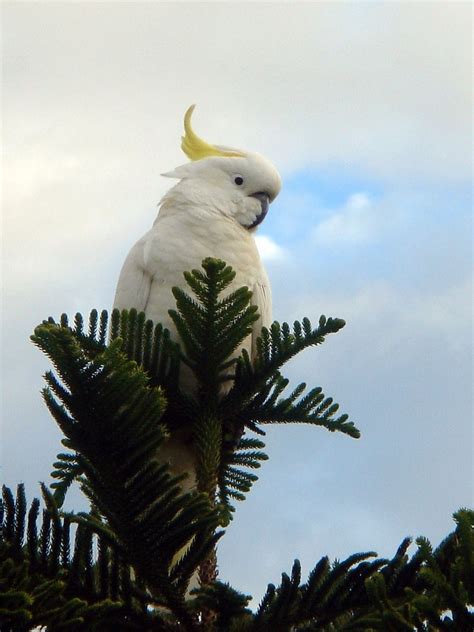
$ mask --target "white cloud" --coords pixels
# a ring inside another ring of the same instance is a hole
[[[363,242],[370,239],[374,234],[376,226],[376,209],[374,204],[370,197],[364,193],[354,193],[347,200],[343,207],[332,214],[326,219],[319,223],[313,232],[314,238],[318,244],[325,244],[329,245],[340,242],[355,243]]]
[[[428,339],[435,340],[438,344],[451,351],[453,355],[465,351],[470,332],[472,313],[472,278],[462,276],[457,283],[429,290],[422,287],[415,290],[400,288],[386,280],[372,281],[345,291],[335,288],[331,291],[315,292],[311,295],[293,296],[288,316],[290,320],[300,318],[303,313],[319,316],[319,310],[325,310],[326,315],[341,317],[348,321],[347,330],[351,332],[351,336],[361,342],[360,357],[364,359],[368,353],[363,349],[367,342],[367,336],[373,336],[377,343],[370,346],[370,354],[381,359],[396,355],[403,339],[403,344],[414,349]]]
[[[211,141],[254,149],[272,157],[283,171],[333,161],[354,164],[395,181],[415,176],[463,178],[470,177],[470,7],[468,3],[325,3],[290,4],[254,3],[244,12],[239,3],[204,4],[160,3],[81,3],[25,4],[12,2],[4,8],[4,64],[3,89],[5,134],[11,150],[17,149],[26,136],[41,141],[58,134],[76,155],[78,147],[87,148],[90,161],[98,151],[127,157],[131,168],[142,171],[141,156],[153,157],[158,172],[168,170],[182,160],[179,149],[180,119],[187,105],[197,102],[196,122],[198,131]]]
[[[5,193],[6,201],[15,201],[35,195],[51,186],[56,186],[64,180],[71,178],[81,165],[79,157],[69,155],[56,149],[49,152],[45,142],[36,147],[32,144],[28,147],[24,147],[12,160],[6,163],[3,176],[7,185]]]
[[[287,255],[287,251],[282,247],[276,243],[273,239],[266,235],[256,235],[255,238],[260,255],[264,261],[273,261],[280,260],[284,259]]]

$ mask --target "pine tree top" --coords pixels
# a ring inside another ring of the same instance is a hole
[[[40,517],[40,502],[35,498],[28,509],[23,486],[19,485],[16,497],[5,487],[3,494],[0,548],[0,630],[22,631],[45,625],[48,630],[214,630],[219,631],[364,630],[469,630],[473,628],[474,581],[474,512],[461,510],[455,514],[456,530],[434,550],[426,539],[417,539],[418,550],[410,558],[407,553],[411,540],[405,538],[392,560],[377,558],[374,553],[360,553],[332,563],[324,556],[303,582],[298,560],[277,586],[270,584],[256,612],[249,610],[250,598],[213,576],[213,552],[235,510],[235,501],[243,501],[258,478],[254,472],[268,459],[262,437],[268,424],[303,423],[359,438],[358,429],[319,386],[308,389],[301,383],[287,393],[288,380],[280,373],[286,362],[310,346],[318,346],[346,324],[340,319],[321,316],[315,328],[306,317],[290,326],[276,322],[261,334],[253,361],[245,351],[237,352],[258,316],[247,287],[226,294],[235,272],[223,262],[206,258],[201,269],[184,274],[188,289],[175,288],[176,310],[170,312],[182,344],[173,340],[170,332],[133,310],[112,313],[92,311],[86,324],[78,313],[71,324],[65,314],[57,322],[51,318],[37,326],[31,340],[49,357],[55,370],[45,373],[44,401],[64,435],[62,450],[53,466],[51,491],[42,486],[44,508]],[[187,430],[195,455],[197,488],[183,491],[183,476],[172,475],[168,463],[160,460],[160,449],[173,437]],[[77,514],[62,510],[65,494],[75,481],[90,501],[90,511]],[[198,387],[192,392],[183,390],[180,375],[184,369],[193,373]],[[188,595],[189,579],[200,569],[201,587]]]

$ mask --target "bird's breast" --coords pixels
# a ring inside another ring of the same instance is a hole
[[[175,277],[181,286],[183,282],[182,272],[196,268],[200,268],[202,260],[207,257],[220,258],[233,267],[238,277],[244,277],[246,285],[260,276],[262,266],[256,244],[251,234],[228,218],[206,222],[192,216],[185,219],[178,217],[168,218],[162,222],[157,222],[151,232],[144,249],[146,259],[145,264],[152,274],[160,276],[161,270],[166,269],[168,278]]]

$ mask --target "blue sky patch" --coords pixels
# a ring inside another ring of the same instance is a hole
[[[298,171],[284,180],[284,192],[290,194],[311,193],[317,202],[326,207],[337,207],[342,205],[350,195],[356,192],[364,192],[374,197],[382,195],[384,188],[382,182],[371,177],[354,168],[339,164],[331,164],[316,170]]]

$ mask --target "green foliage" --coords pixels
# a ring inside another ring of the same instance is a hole
[[[412,540],[404,539],[392,560],[376,558],[374,553],[355,554],[345,560],[332,563],[324,556],[311,571],[306,582],[302,583],[300,563],[296,559],[290,575],[283,573],[281,583],[277,586],[270,584],[256,612],[248,612],[248,598],[225,584],[217,582],[198,591],[197,605],[203,605],[216,615],[216,629],[231,632],[288,632],[292,631],[351,632],[396,632],[413,631],[428,632],[447,631],[470,632],[474,626],[472,581],[474,576],[474,511],[461,510],[454,515],[458,527],[433,551],[425,538],[417,539],[418,549],[411,558],[406,554]]]
[[[65,487],[70,481],[70,469],[65,469],[63,463],[70,464],[75,454],[74,468],[81,473],[80,484],[97,513],[76,517],[81,523],[114,543],[137,573],[153,591],[158,602],[185,615],[184,597],[187,581],[216,540],[217,514],[211,510],[207,496],[181,493],[180,478],[170,476],[167,465],[158,462],[158,451],[166,437],[166,430],[159,422],[166,404],[161,388],[149,386],[147,374],[121,352],[122,342],[116,339],[101,351],[89,354],[80,333],[81,320],[76,317],[76,332],[66,326],[48,322],[36,328],[33,340],[52,360],[61,381],[50,371],[46,375],[47,386],[43,392],[45,402],[67,438],[67,446],[75,451],[59,461],[58,472]],[[174,559],[184,546],[190,546],[186,562],[177,566]],[[62,488],[55,487],[60,490],[59,499],[63,496]]]
[[[168,398],[161,411],[162,428],[171,433],[186,433],[192,440],[196,456],[199,489],[208,494],[217,486],[220,521],[224,526],[232,517],[234,500],[243,500],[257,478],[255,471],[267,457],[264,442],[244,435],[248,431],[264,435],[263,426],[273,423],[308,423],[359,438],[359,432],[346,415],[336,416],[338,405],[317,386],[305,394],[306,384],[300,384],[288,395],[283,394],[289,382],[280,373],[281,366],[309,346],[320,345],[328,334],[338,332],[346,324],[340,319],[320,317],[319,326],[313,329],[308,319],[294,323],[292,333],[287,324],[274,323],[269,331],[264,328],[257,344],[257,355],[252,363],[245,349],[237,353],[258,317],[255,307],[250,304],[251,292],[245,287],[221,297],[235,277],[234,271],[219,260],[205,259],[203,269],[185,273],[185,278],[194,296],[174,287],[177,310],[170,312],[182,342],[183,350],[170,337],[170,333],[159,324],[155,325],[135,310],[114,311],[110,319],[106,311],[92,311],[86,327],[82,315],[76,314],[72,328],[65,314],[57,325],[52,318],[37,329],[32,339],[38,345],[38,333],[44,329],[66,332],[76,353],[83,353],[83,362],[101,362],[114,347],[116,355],[123,354],[143,370],[140,374],[150,387],[160,387]],[[69,484],[83,474],[83,456],[77,451],[59,454],[52,476],[57,479],[53,485],[57,502],[61,505]],[[180,374],[193,375],[197,386],[193,394],[180,389]],[[54,363],[62,363],[72,347],[59,356],[59,344],[49,354]],[[246,452],[249,442],[255,442],[256,448]],[[46,380],[55,378],[48,372]],[[67,439],[65,445],[72,448]]]
[[[333,418],[339,407],[331,398],[326,398],[320,387],[314,388],[302,398],[307,385],[302,383],[296,387],[288,397],[280,397],[289,383],[279,372],[281,366],[307,347],[322,344],[326,335],[339,331],[346,323],[342,320],[321,316],[318,327],[313,329],[308,318],[294,322],[292,333],[288,324],[274,322],[269,331],[264,328],[258,341],[256,358],[252,361],[245,349],[238,361],[234,385],[223,402],[223,410],[228,414],[240,414],[241,421],[250,429],[260,432],[259,424],[298,422],[322,426],[331,431],[340,431],[356,438],[361,435],[353,423],[347,421],[348,415]]]
[[[250,609],[247,608],[251,596],[243,594],[234,589],[227,583],[216,581],[211,584],[202,587],[193,591],[197,596],[193,603],[193,607],[199,612],[206,610],[211,611],[215,616],[214,624],[216,632],[225,632],[232,630],[237,631],[246,627],[253,619],[253,615]]]
[[[176,299],[177,311],[171,309],[170,314],[181,339],[185,352],[182,359],[192,370],[198,381],[200,399],[217,407],[221,392],[220,385],[228,379],[226,372],[234,363],[230,356],[252,331],[252,324],[258,319],[257,308],[250,304],[252,294],[245,286],[229,294],[225,298],[219,299],[219,295],[228,287],[235,277],[235,272],[221,261],[207,259],[203,261],[204,272],[197,270],[183,274],[197,301],[179,288],[174,288],[173,293]]]
[[[461,510],[455,514],[456,528],[434,551],[426,538],[417,539],[418,549],[411,558],[406,554],[411,541],[405,538],[392,560],[376,559],[374,553],[355,554],[341,562],[330,563],[327,557],[321,559],[302,584],[300,563],[296,560],[290,575],[284,573],[278,587],[270,584],[255,614],[248,607],[250,597],[240,593],[227,584],[217,581],[194,591],[195,597],[187,603],[188,621],[179,625],[167,611],[156,608],[156,596],[138,579],[129,565],[125,563],[120,549],[108,539],[98,535],[85,523],[80,521],[75,533],[71,533],[71,522],[76,516],[60,516],[53,498],[43,485],[44,508],[39,529],[31,529],[38,520],[39,502],[35,499],[27,512],[23,486],[19,485],[15,500],[9,489],[4,488],[3,495],[0,546],[0,617],[2,632],[30,630],[35,626],[47,626],[49,630],[146,630],[200,629],[198,614],[204,610],[215,614],[213,629],[217,632],[255,632],[319,630],[323,632],[402,631],[469,631],[473,629],[474,511]]]
[[[277,323],[262,331],[251,358],[243,346],[258,317],[247,287],[225,295],[236,274],[221,261],[206,258],[201,269],[184,274],[192,295],[175,287],[176,310],[170,312],[182,345],[172,340],[169,332],[135,311],[91,312],[87,324],[79,313],[71,324],[64,314],[57,323],[51,318],[37,327],[31,340],[51,359],[56,372],[47,371],[43,398],[64,435],[64,448],[53,465],[53,495],[43,486],[43,509],[36,498],[28,508],[22,484],[15,495],[3,488],[0,543],[0,629],[4,632],[22,632],[44,625],[48,631],[171,630],[197,632],[376,631],[449,631],[474,629],[474,513],[465,509],[455,513],[456,529],[434,551],[427,539],[417,539],[418,550],[409,558],[410,539],[404,539],[392,560],[378,559],[374,553],[359,553],[336,563],[322,557],[303,583],[298,560],[277,586],[270,584],[256,612],[249,610],[250,597],[212,577],[213,550],[221,534],[217,527],[231,521],[234,500],[243,500],[257,478],[255,472],[267,458],[261,438],[267,424],[305,423],[358,438],[359,432],[345,414],[337,417],[338,405],[317,386],[307,391],[304,383],[287,392],[288,380],[279,373],[286,362],[308,347],[317,345],[344,326],[342,319],[321,317],[315,329],[307,318],[291,326]],[[197,491],[183,493],[183,476],[173,476],[160,453],[167,440],[175,435],[192,443],[196,463]],[[61,510],[67,490],[75,480],[91,502],[90,512],[75,514]],[[201,587],[187,595],[189,580],[200,569]]]
[[[199,387],[195,403],[196,411],[193,438],[198,456],[198,472],[205,481],[202,488],[207,490],[217,483],[221,518],[224,525],[230,520],[234,509],[231,500],[243,500],[257,478],[253,471],[268,457],[263,453],[264,443],[256,442],[257,452],[245,452],[248,445],[246,436],[242,441],[243,433],[248,430],[264,435],[263,424],[298,422],[322,426],[332,431],[339,431],[358,438],[359,432],[345,415],[335,418],[338,407],[331,398],[326,398],[319,386],[303,396],[306,385],[301,383],[288,397],[282,395],[289,381],[282,377],[279,370],[286,362],[308,347],[322,343],[326,335],[337,332],[345,325],[343,320],[321,317],[318,328],[313,330],[308,319],[294,323],[292,334],[287,324],[273,323],[270,331],[263,329],[257,344],[257,355],[253,363],[244,347],[240,355],[234,356],[252,330],[252,326],[258,317],[255,307],[251,305],[251,292],[245,287],[220,298],[219,294],[225,290],[235,277],[234,271],[219,260],[207,259],[203,261],[204,272],[195,270],[184,275],[196,298],[191,297],[181,289],[173,288],[178,310],[170,312],[183,344],[185,353],[182,358],[193,372]],[[214,456],[212,463],[209,452]]]
[[[148,612],[149,598],[131,576],[131,568],[124,563],[117,547],[94,534],[90,529],[82,525],[71,535],[71,518],[59,515],[54,499],[43,485],[42,490],[45,504],[38,531],[39,501],[35,499],[27,512],[23,485],[19,484],[15,500],[9,488],[3,487],[3,494],[0,545],[0,619],[2,632],[21,632],[45,625],[52,630],[88,631],[164,629],[154,627],[159,621],[157,614]],[[91,549],[93,542],[97,549],[96,559],[92,560]],[[70,548],[71,536],[75,543],[74,552]]]

